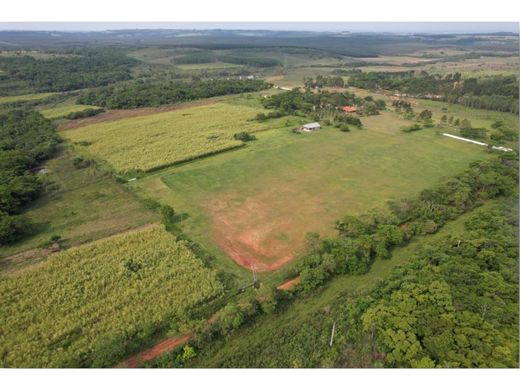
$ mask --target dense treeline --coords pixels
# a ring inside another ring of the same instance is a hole
[[[82,93],[78,99],[78,104],[83,104],[101,106],[110,109],[125,109],[176,103],[217,96],[258,91],[269,88],[269,84],[262,80],[245,80],[231,79],[227,80],[219,79],[214,80],[207,80],[195,81],[190,83],[185,82],[156,83],[148,81],[133,82],[115,86],[108,86]]]
[[[343,78],[340,76],[326,76],[318,75],[315,79],[311,77],[304,77],[304,84],[305,88],[321,88],[325,86],[330,87],[344,87],[345,84]]]
[[[63,53],[70,56],[45,59],[36,59],[30,56],[16,57],[0,57],[0,68],[5,72],[0,75],[0,95],[8,95],[23,89],[40,92],[63,91],[106,85],[131,78],[130,69],[137,61],[125,55],[123,51],[112,49],[78,49]]]
[[[402,267],[372,293],[374,299],[369,301],[368,306],[361,317],[364,332],[374,336],[374,348],[380,352],[381,360],[385,366],[400,367],[518,367],[518,217],[504,206],[487,212],[481,212],[466,222],[464,234],[448,237],[417,251],[410,263]]]
[[[406,95],[443,100],[452,103],[461,103],[467,107],[487,109],[506,112],[518,113],[519,103],[518,79],[514,76],[492,76],[484,78],[471,78],[463,79],[460,73],[450,74],[443,77],[436,74],[429,74],[424,71],[418,74],[413,71],[406,72],[372,72],[352,74],[349,80],[349,85],[362,88],[396,90]]]
[[[385,259],[389,257],[391,249],[408,241],[414,236],[434,233],[448,221],[453,219],[478,205],[484,200],[503,195],[510,195],[517,191],[518,173],[517,157],[513,155],[473,164],[465,173],[449,181],[435,190],[424,190],[416,199],[405,199],[390,203],[392,214],[371,214],[360,217],[347,216],[336,222],[339,238],[321,240],[315,235],[308,236],[310,252],[295,263],[295,270],[301,277],[299,288],[305,290],[312,290],[336,274],[362,274],[369,271],[371,263],[376,259]]]
[[[37,112],[19,111],[13,111],[0,117],[0,244],[5,244],[15,240],[28,231],[28,223],[23,217],[18,215],[26,205],[40,194],[42,184],[31,170],[52,155],[59,140],[52,123]]]

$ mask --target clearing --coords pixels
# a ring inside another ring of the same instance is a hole
[[[257,133],[258,140],[241,149],[168,169],[145,177],[128,184],[144,197],[154,198],[171,205],[183,215],[182,228],[191,237],[217,255],[227,256],[243,267],[249,268],[254,264],[259,271],[275,270],[291,261],[296,253],[302,249],[306,232],[313,231],[325,235],[334,235],[334,221],[345,214],[362,214],[373,208],[387,208],[387,200],[412,196],[466,169],[469,163],[488,156],[481,148],[461,143],[436,134],[437,129],[433,128],[410,134],[402,133],[398,128],[411,123],[390,112],[385,112],[380,115],[364,119],[366,129],[344,133],[335,128],[327,127],[314,133],[301,135],[294,134],[285,128]]]

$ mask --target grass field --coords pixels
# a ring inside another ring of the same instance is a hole
[[[123,234],[77,247],[52,255],[43,266],[0,279],[0,296],[9,298],[3,302],[0,314],[0,367],[39,367],[96,366],[110,364],[110,356],[115,355],[123,348],[123,343],[151,336],[157,327],[179,325],[184,320],[186,310],[217,296],[223,289],[214,272],[205,267],[199,259],[191,252],[183,241],[178,241],[161,226],[153,226],[141,230]]]
[[[246,267],[255,264],[261,270],[273,270],[291,260],[294,254],[301,249],[306,232],[314,231],[327,235],[333,234],[334,221],[345,214],[360,214],[375,208],[386,208],[388,200],[414,195],[423,189],[435,187],[440,181],[464,170],[470,162],[487,156],[483,149],[451,140],[436,134],[435,128],[405,135],[399,130],[401,126],[411,123],[390,112],[364,119],[366,129],[343,133],[334,128],[325,128],[315,133],[298,135],[281,129],[258,133],[258,140],[239,150],[165,170],[145,177],[129,184],[143,197],[154,197],[173,206],[177,211],[186,215],[181,227],[192,237],[217,253],[224,254]]]
[[[56,94],[55,92],[52,92],[48,93],[38,93],[22,95],[12,96],[0,96],[0,104],[28,101],[35,100],[43,99],[45,98]]]
[[[268,129],[274,126],[281,126],[282,120],[260,123],[254,120],[255,115],[266,110],[241,104],[216,103],[204,106],[195,107],[135,118],[125,119],[87,126],[65,132],[62,134],[73,142],[88,141],[91,145],[81,148],[86,152],[106,161],[117,171],[122,172],[134,170],[146,171],[243,145],[242,141],[234,140],[233,134],[241,131],[254,132]]]
[[[75,245],[103,237],[152,222],[159,218],[152,212],[147,210],[139,203],[131,192],[114,182],[112,178],[92,167],[88,168],[78,169],[73,166],[74,153],[64,144],[57,156],[46,163],[48,171],[44,179],[49,183],[53,183],[52,188],[38,200],[23,214],[33,222],[35,229],[34,234],[13,245],[0,247],[0,271],[5,272],[25,265],[35,260],[30,256],[23,256],[10,260],[5,257],[34,248],[46,241],[53,235],[62,235],[64,245]]]
[[[65,105],[59,105],[54,107],[46,108],[39,110],[42,115],[49,119],[54,119],[61,118],[67,115],[72,113],[79,112],[89,109],[95,109],[100,108],[96,106],[77,104],[67,104]]]

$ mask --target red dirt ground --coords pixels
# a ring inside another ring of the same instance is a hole
[[[321,202],[313,197],[306,196],[305,202],[305,213],[299,212],[300,204],[297,200],[287,203],[287,199],[299,197],[293,185],[274,185],[246,197],[239,193],[227,193],[217,197],[213,197],[203,204],[213,218],[212,225],[212,237],[219,247],[233,260],[238,264],[246,268],[250,268],[254,265],[259,272],[273,271],[290,262],[303,247],[305,235],[308,230],[308,215],[318,215],[321,209]],[[316,228],[320,233],[324,233],[323,228]]]
[[[300,276],[298,276],[295,278],[290,280],[283,283],[276,288],[279,290],[289,290],[293,288],[294,286],[298,284],[300,280]]]
[[[128,359],[121,363],[118,367],[136,368],[141,366],[144,362],[153,360],[160,355],[172,350],[181,345],[186,343],[193,337],[194,333],[191,332],[184,335],[178,337],[165,339],[152,347]]]

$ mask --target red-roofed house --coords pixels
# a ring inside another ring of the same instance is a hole
[[[353,106],[345,106],[342,108],[344,112],[349,113],[353,113],[357,112],[357,107]]]

